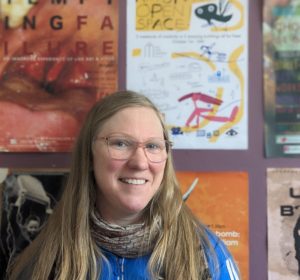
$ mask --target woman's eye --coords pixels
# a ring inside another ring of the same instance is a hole
[[[125,139],[113,139],[115,140],[111,140],[110,145],[117,148],[127,148],[131,146],[130,141],[129,141]]]
[[[155,142],[151,143],[147,143],[146,148],[149,150],[158,150],[162,149],[161,144],[157,143],[153,143]]]

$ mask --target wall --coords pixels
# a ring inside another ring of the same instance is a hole
[[[176,168],[180,170],[203,171],[245,171],[249,173],[250,224],[250,280],[263,280],[267,279],[267,241],[266,168],[271,167],[300,167],[300,159],[285,159],[281,158],[273,159],[268,159],[264,158],[263,121],[263,92],[262,49],[262,33],[261,29],[262,17],[262,0],[249,0],[249,149],[245,151],[220,151],[222,150],[211,151],[197,150],[199,151],[177,150],[174,151],[174,159]],[[0,167],[43,167],[47,168],[52,167],[68,167],[70,163],[70,154],[66,153],[37,153],[33,154],[25,153],[0,153]],[[120,27],[120,59],[119,72],[120,78],[119,85],[121,89],[125,87],[126,72],[125,74],[126,56],[126,27],[123,23]],[[125,22],[126,18],[126,1],[120,0],[120,22]]]

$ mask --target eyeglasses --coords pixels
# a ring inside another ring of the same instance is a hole
[[[121,160],[126,160],[131,157],[138,147],[142,147],[146,156],[150,162],[157,163],[164,161],[167,157],[168,152],[172,145],[170,141],[157,138],[152,138],[144,142],[139,142],[130,137],[126,136],[110,136],[106,137],[98,137],[97,140],[104,140],[107,145],[108,151],[112,159]]]

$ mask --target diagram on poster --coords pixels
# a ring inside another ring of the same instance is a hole
[[[173,141],[175,149],[247,149],[248,145],[247,124],[248,113],[247,72],[248,62],[247,31],[248,27],[247,10],[247,1],[220,1],[181,0],[163,2],[155,0],[141,1],[128,0],[127,5],[127,88],[145,94],[157,105],[164,115]]]

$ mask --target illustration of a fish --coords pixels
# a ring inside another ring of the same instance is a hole
[[[201,19],[206,20],[209,25],[213,24],[212,23],[211,21],[213,20],[221,22],[227,22],[232,18],[232,14],[228,15],[225,15],[226,12],[229,6],[228,7],[229,3],[228,1],[225,5],[223,9],[222,5],[223,1],[219,1],[219,7],[215,4],[208,4],[200,6],[196,8],[195,13],[197,17]]]

